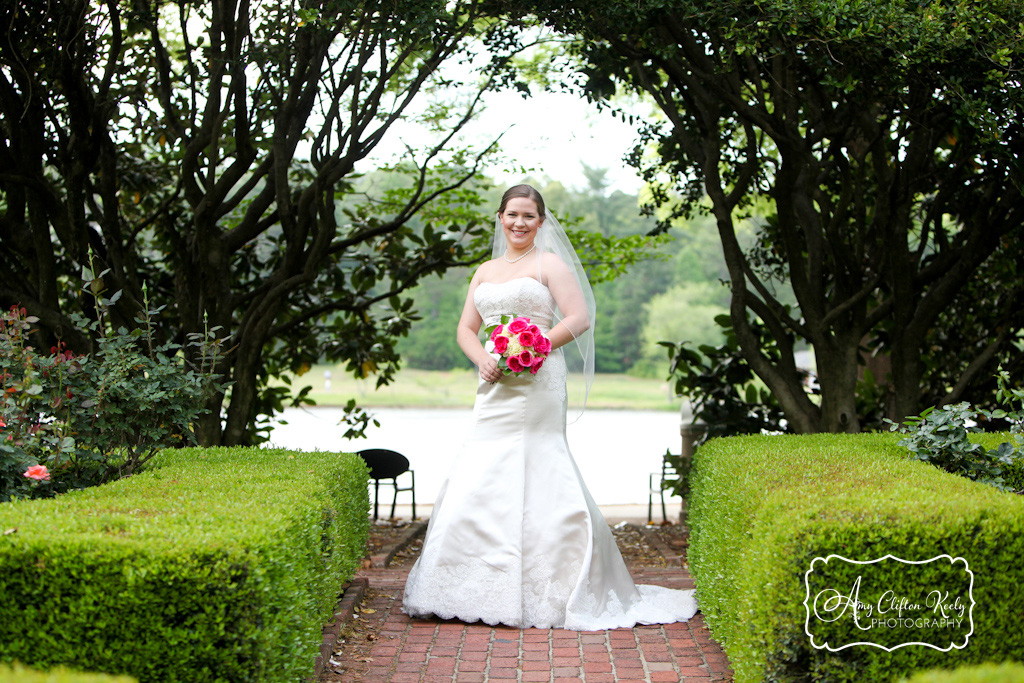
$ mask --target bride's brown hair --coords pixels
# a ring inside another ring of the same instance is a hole
[[[539,214],[542,218],[545,214],[545,204],[542,196],[536,189],[529,185],[525,184],[521,184],[509,188],[505,192],[502,197],[498,211],[499,215],[503,213],[509,200],[513,198],[527,198],[533,200],[537,205]]]

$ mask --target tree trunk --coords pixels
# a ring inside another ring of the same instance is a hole
[[[204,406],[207,412],[201,415],[196,421],[195,430],[198,445],[207,447],[221,445],[223,433],[221,413],[224,397],[224,392],[217,392],[205,401]]]
[[[860,431],[860,423],[857,412],[855,388],[857,383],[858,371],[859,335],[841,335],[827,343],[814,346],[818,378],[821,386],[821,411],[817,431],[835,433],[856,433]]]
[[[893,363],[892,381],[894,389],[891,413],[888,417],[895,422],[900,423],[908,417],[918,414],[920,410],[921,380],[923,368],[920,358],[920,352],[916,349],[910,349],[910,354],[905,351],[906,347],[900,348],[898,344],[893,351],[893,356],[899,360]]]
[[[281,299],[276,295],[270,294],[254,302],[247,310],[235,336],[236,345],[232,360],[232,378],[231,397],[226,413],[224,430],[221,441],[224,446],[252,445],[251,429],[258,417],[257,405],[259,398],[259,377],[263,362],[263,348],[270,340],[270,333],[281,307]]]
[[[233,375],[234,379],[231,389],[231,397],[225,418],[224,430],[221,439],[221,446],[247,446],[253,443],[249,429],[255,418],[258,395],[257,376],[260,365],[262,342],[254,340],[247,340],[239,344],[233,365]]]

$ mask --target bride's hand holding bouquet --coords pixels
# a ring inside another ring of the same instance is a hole
[[[511,315],[503,315],[499,324],[487,328],[495,352],[499,354],[498,365],[503,375],[519,375],[526,372],[536,375],[551,351],[551,341],[541,333],[538,327],[530,322],[530,318]]]

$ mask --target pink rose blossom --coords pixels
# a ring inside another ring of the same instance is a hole
[[[518,372],[522,372],[524,368],[521,364],[517,356],[512,356],[507,359],[507,365],[510,371],[518,373]]]
[[[528,350],[524,350],[519,354],[518,359],[519,363],[525,368],[531,367],[534,363],[535,359],[534,355]]]
[[[544,360],[539,358],[529,369],[530,373],[535,375],[539,371],[543,364]]]
[[[517,318],[508,323],[508,331],[514,334],[520,333],[526,330],[529,326],[529,318]]]
[[[545,356],[551,352],[551,343],[549,339],[541,335],[536,338],[533,345],[536,352]]]
[[[491,341],[495,341],[498,336],[500,335],[503,330],[503,325],[499,324],[492,332],[490,337]]]
[[[500,354],[504,354],[507,349],[508,345],[508,338],[503,336],[499,336],[493,340],[494,344],[495,351]]]
[[[534,335],[540,335],[541,333],[537,325],[531,324],[527,329],[526,331]]]
[[[35,465],[28,468],[24,473],[25,477],[39,481],[48,481],[50,477],[47,467],[43,465]]]
[[[534,345],[535,336],[528,331],[524,331],[519,334],[519,342],[522,346],[526,347],[530,347]]]

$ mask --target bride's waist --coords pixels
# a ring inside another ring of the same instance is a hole
[[[528,317],[529,316],[521,316],[528,318],[531,325],[536,325],[540,332],[546,336],[552,327],[551,321]],[[502,324],[500,315],[485,317],[482,324],[486,328],[490,328],[494,326]]]

